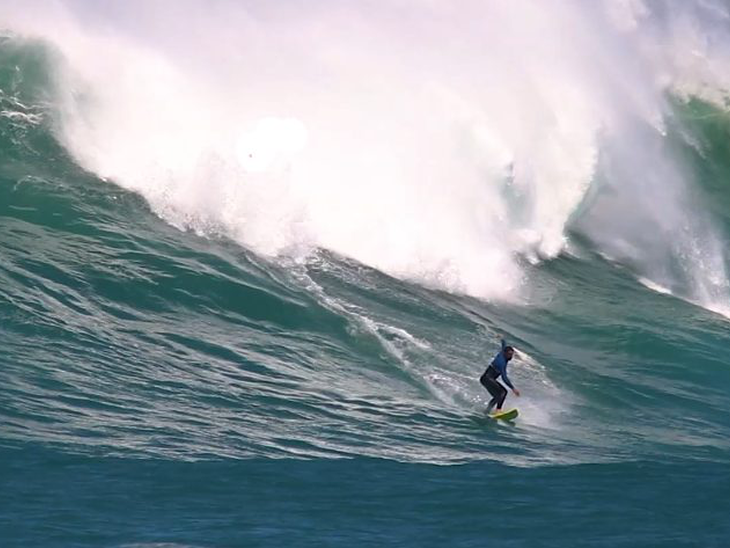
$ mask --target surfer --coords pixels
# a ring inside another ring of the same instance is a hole
[[[519,390],[514,387],[507,374],[507,370],[508,362],[514,357],[514,348],[506,344],[505,339],[500,336],[501,344],[501,350],[492,361],[480,379],[481,383],[492,396],[487,408],[487,413],[491,412],[492,408],[496,405],[496,413],[501,412],[504,401],[507,395],[507,389],[496,380],[501,376],[504,382],[513,392],[516,396],[520,396]]]

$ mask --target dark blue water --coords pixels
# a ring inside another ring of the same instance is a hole
[[[725,508],[716,505],[727,497],[728,465],[686,463],[627,462],[601,465],[553,466],[523,469],[497,464],[475,463],[457,467],[407,464],[373,459],[296,461],[288,459],[212,460],[194,463],[168,460],[101,459],[74,457],[27,446],[18,451],[4,450],[4,483],[18,499],[3,516],[2,529],[17,546],[158,546],[265,546],[291,543],[301,546],[379,545],[438,546],[529,545],[542,546],[724,546],[730,532]],[[26,474],[29,466],[37,470],[33,479]]]

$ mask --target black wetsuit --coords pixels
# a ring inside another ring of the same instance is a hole
[[[492,362],[480,378],[480,382],[492,396],[492,400],[489,402],[487,410],[489,413],[496,404],[497,409],[501,409],[507,394],[507,389],[496,380],[501,376],[505,382],[510,388],[515,389],[507,376],[507,364],[509,360],[505,354],[506,342],[501,340],[502,348]]]
[[[499,374],[494,367],[490,365],[480,379],[481,384],[484,386],[493,397],[491,401],[489,402],[487,410],[489,413],[496,403],[497,409],[501,409],[507,394],[507,390],[496,379]]]

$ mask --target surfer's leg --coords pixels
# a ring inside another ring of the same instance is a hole
[[[487,409],[487,413],[490,413],[492,410],[497,401],[497,399],[496,398],[492,398],[488,404]]]
[[[494,381],[500,389],[500,395],[495,397],[498,399],[497,406],[497,412],[501,411],[503,405],[507,395],[507,391],[501,384],[496,381]]]
[[[487,375],[483,375],[480,379],[480,383],[485,387],[492,397],[487,408],[487,412],[491,412],[492,408],[497,405],[500,409],[506,395],[506,391],[501,384]]]
[[[485,374],[480,377],[480,382],[484,387],[493,397],[495,400],[498,393],[495,391],[495,386],[494,388],[495,380]]]

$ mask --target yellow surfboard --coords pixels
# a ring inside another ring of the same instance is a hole
[[[518,412],[517,407],[509,410],[496,413],[490,413],[490,417],[494,419],[507,420],[514,420],[518,416]]]

